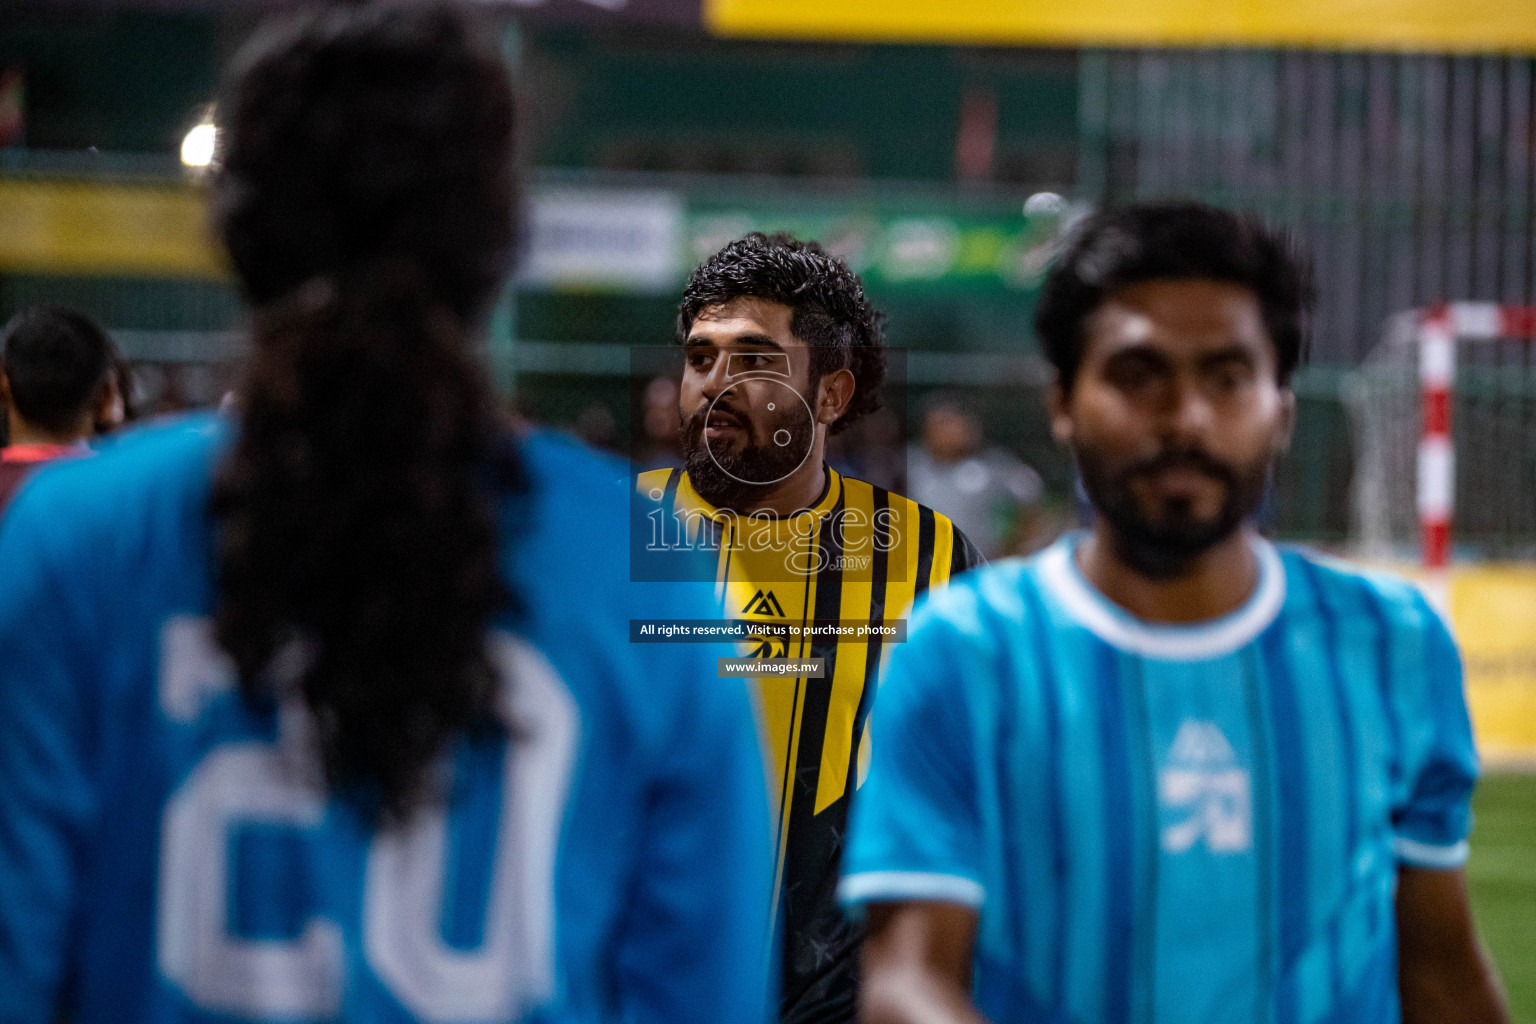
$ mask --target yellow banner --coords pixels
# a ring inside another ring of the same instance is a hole
[[[1536,4],[1531,0],[1146,0],[1137,4],[1115,0],[883,0],[705,0],[705,21],[717,35],[834,40],[1056,45],[1311,46],[1328,48],[1495,52],[1536,52]]]
[[[109,184],[0,179],[0,272],[51,274],[97,274],[122,276],[216,278],[224,275],[220,254],[209,237],[205,197],[194,186]]]
[[[1454,571],[1449,584],[1449,612],[1465,663],[1468,700],[1482,753],[1491,762],[1514,760],[1536,762],[1536,568],[1525,566],[1465,568]]]

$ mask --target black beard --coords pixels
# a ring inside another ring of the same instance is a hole
[[[1094,451],[1077,446],[1074,450],[1088,495],[1098,512],[1108,521],[1116,554],[1136,572],[1153,580],[1175,579],[1187,573],[1198,557],[1233,534],[1261,504],[1268,476],[1269,460],[1245,467],[1231,467],[1196,449],[1172,449],[1112,472]],[[1130,486],[1135,477],[1172,468],[1190,468],[1218,480],[1224,487],[1225,498],[1216,516],[1206,520],[1196,519],[1185,501],[1166,503],[1161,522],[1148,518],[1143,512]]]
[[[688,420],[680,420],[679,434],[686,473],[695,492],[713,507],[740,511],[753,506],[769,494],[780,480],[791,473],[801,464],[813,438],[813,426],[802,418],[784,418],[767,426],[770,434],[780,429],[788,430],[792,438],[786,446],[755,443],[756,427],[748,423],[748,441],[740,451],[720,450],[712,455],[703,433],[710,406],[704,405]],[[753,483],[748,481],[772,481],[768,483]]]

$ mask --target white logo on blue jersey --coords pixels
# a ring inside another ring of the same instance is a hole
[[[1184,812],[1182,818],[1162,828],[1161,844],[1165,853],[1183,853],[1203,839],[1212,853],[1235,853],[1248,851],[1252,844],[1252,802],[1250,773],[1240,766],[1232,746],[1214,722],[1189,720],[1181,724],[1159,778],[1159,799],[1164,808]]]

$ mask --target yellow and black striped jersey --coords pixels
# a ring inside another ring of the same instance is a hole
[[[743,515],[713,508],[695,493],[684,470],[664,469],[639,474],[636,488],[654,526],[669,546],[700,548],[715,555],[715,579],[725,618],[781,628],[754,635],[742,645],[744,656],[823,660],[822,678],[759,676],[767,769],[776,804],[776,895],[784,934],[782,1024],[854,1020],[859,931],[848,922],[834,897],[849,802],[867,767],[866,719],[880,665],[890,646],[878,633],[859,639],[838,638],[832,627],[886,626],[904,617],[916,596],[982,561],[975,548],[942,514],[870,483],[843,476],[828,468],[825,492],[815,505],[791,516]]]

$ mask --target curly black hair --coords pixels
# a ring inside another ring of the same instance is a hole
[[[829,253],[816,241],[801,241],[785,233],[766,234],[754,232],[723,247],[692,272],[677,317],[676,340],[682,343],[703,310],[740,298],[755,298],[779,303],[792,309],[791,330],[810,349],[810,379],[812,388],[825,374],[848,368],[855,378],[855,391],[847,409],[828,429],[835,435],[881,407],[886,368],[884,341],[885,316],[868,301],[861,282],[844,260]]]
[[[1267,332],[1277,355],[1277,380],[1284,387],[1303,357],[1306,322],[1312,298],[1309,269],[1284,236],[1272,232],[1254,218],[1195,202],[1150,202],[1102,212],[1086,220],[1046,278],[1036,312],[1035,328],[1064,388],[1070,391],[1080,362],[1087,321],[1113,292],[1137,283],[1157,279],[1202,279],[1233,283],[1249,288],[1258,299]]]
[[[508,267],[514,242],[513,113],[508,75],[493,42],[447,5],[404,4],[317,8],[264,30],[238,57],[223,100],[213,198],[216,225],[253,309],[253,354],[240,390],[240,423],[234,446],[217,470],[211,508],[217,528],[216,636],[238,666],[243,693],[252,702],[281,697],[266,669],[293,642],[308,655],[297,688],[313,714],[331,788],[393,817],[404,817],[418,801],[431,763],[453,734],[491,726],[498,681],[484,644],[489,621],[511,600],[500,571],[495,493],[518,486],[516,456],[502,438],[489,388],[472,351],[473,320],[484,310]]]

